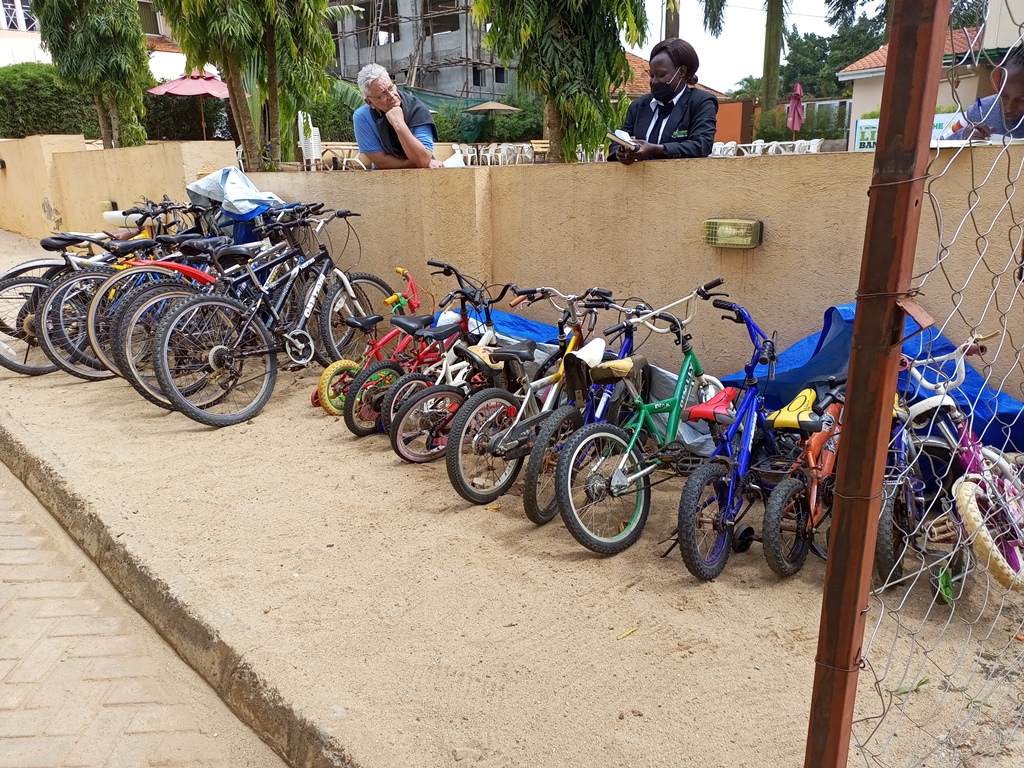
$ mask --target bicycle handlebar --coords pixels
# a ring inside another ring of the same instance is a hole
[[[967,356],[984,355],[987,351],[987,347],[983,344],[977,343],[998,335],[999,331],[979,337],[973,334],[969,340],[955,348],[952,352],[936,357],[927,357],[920,359],[901,358],[900,365],[901,370],[909,370],[910,374],[920,387],[943,396],[962,385],[966,377],[966,368],[964,360]],[[945,382],[940,381],[932,382],[928,381],[919,369],[943,363],[952,360],[956,361],[952,378],[947,378]]]
[[[714,299],[712,303],[713,307],[723,310],[728,311],[734,311],[734,307],[735,305],[731,302],[720,299]]]

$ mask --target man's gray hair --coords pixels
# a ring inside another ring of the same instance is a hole
[[[364,97],[368,97],[370,85],[374,82],[383,77],[391,79],[387,69],[378,63],[370,63],[362,68],[359,72],[357,78],[358,87]]]

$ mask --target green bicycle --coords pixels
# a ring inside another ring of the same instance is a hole
[[[704,373],[684,328],[694,320],[697,298],[708,300],[714,295],[708,292],[725,282],[721,277],[705,284],[687,296],[656,310],[612,306],[627,314],[627,320],[605,331],[606,336],[618,333],[628,325],[643,326],[656,333],[673,333],[684,355],[672,396],[647,403],[641,393],[640,376],[647,363],[641,355],[600,364],[590,369],[590,379],[595,385],[623,381],[627,391],[624,402],[632,401],[633,416],[621,428],[605,422],[591,423],[574,433],[559,454],[555,482],[562,519],[571,534],[583,547],[600,554],[618,554],[636,542],[644,529],[650,508],[651,473],[667,467],[674,476],[687,473],[696,458],[679,440],[679,427],[686,418],[687,403],[706,402],[724,389],[720,381]],[[687,315],[681,320],[668,311],[682,304]],[[664,428],[658,422],[666,417]]]

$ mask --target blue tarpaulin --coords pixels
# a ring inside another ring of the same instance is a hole
[[[765,397],[766,406],[771,409],[779,408],[793,398],[807,382],[825,379],[830,375],[841,375],[847,372],[852,339],[855,304],[851,303],[828,308],[825,314],[822,330],[797,342],[779,354],[775,381],[766,384]],[[980,432],[984,442],[1007,450],[1024,451],[1024,403],[987,385],[983,376],[973,369],[968,357],[965,382],[951,394],[972,417],[975,431]],[[923,332],[909,316],[905,322],[903,354],[913,359],[927,355],[937,357],[950,353],[964,340],[950,341],[933,327]],[[900,377],[900,388],[911,401],[933,395],[929,390],[918,390],[905,372]],[[723,383],[735,386],[741,385],[745,374],[741,371],[721,379]],[[767,377],[767,366],[759,366],[754,373],[763,383]],[[951,376],[955,364],[951,361],[942,368]],[[934,380],[935,371],[927,371],[930,380]]]
[[[496,332],[502,335],[516,339],[530,339],[541,344],[557,344],[557,327],[531,320],[515,314],[492,309],[491,313]],[[482,312],[470,310],[469,316],[483,323],[484,316]],[[440,315],[442,313],[436,313],[435,318]]]

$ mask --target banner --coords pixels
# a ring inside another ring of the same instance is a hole
[[[879,118],[861,118],[856,121],[854,151],[874,151],[876,146]],[[960,112],[952,113],[935,113],[933,121],[931,139],[931,146],[935,147],[937,142],[948,129],[950,133],[964,125],[965,121]],[[955,120],[958,124],[954,125]]]

